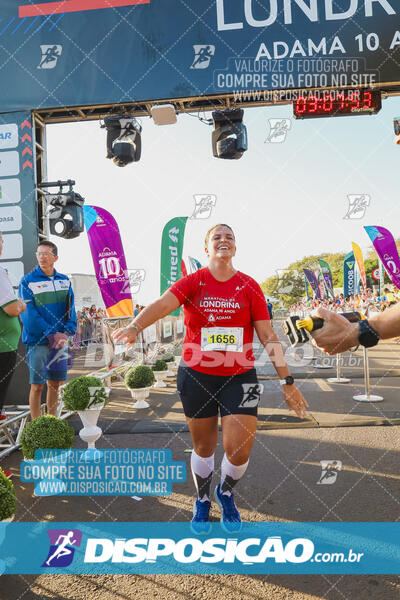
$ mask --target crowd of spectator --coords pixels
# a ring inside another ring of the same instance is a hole
[[[386,286],[382,294],[369,288],[364,292],[345,297],[341,294],[329,299],[326,298],[321,300],[316,298],[312,299],[303,298],[300,302],[292,305],[289,309],[290,315],[298,315],[307,314],[318,307],[322,307],[339,313],[346,312],[361,312],[367,317],[380,312],[400,302],[400,291],[395,289],[391,290]]]
[[[77,311],[77,330],[73,339],[73,347],[78,348],[87,346],[91,343],[102,343],[102,331],[101,320],[107,315],[103,309],[97,308],[94,304],[90,307],[84,307],[80,310]]]
[[[72,340],[72,349],[78,349],[87,346],[92,343],[103,343],[102,319],[107,316],[105,310],[97,307],[94,304],[89,307],[84,307],[80,310],[77,310],[77,330]],[[134,316],[140,313],[145,307],[142,305],[136,304],[134,310]]]

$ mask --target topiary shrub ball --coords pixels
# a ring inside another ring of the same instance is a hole
[[[168,354],[164,356],[162,360],[163,360],[167,363],[170,362],[174,362],[174,356],[172,354]]]
[[[7,488],[3,488],[0,484],[0,521],[8,519],[15,514],[16,510],[16,498],[15,493],[13,493]]]
[[[14,487],[12,481],[5,475],[4,471],[3,471],[0,466],[0,486],[4,486],[10,490],[14,491]]]
[[[33,459],[35,450],[42,449],[71,449],[74,437],[74,429],[65,421],[51,415],[45,415],[37,418],[26,425],[21,436],[21,443],[24,457],[28,459]]]
[[[168,370],[168,366],[166,362],[163,360],[157,360],[153,366],[152,365],[152,370],[155,371],[166,371]]]
[[[11,481],[5,475],[0,467],[0,521],[8,519],[15,514],[16,510],[16,496],[14,487]]]
[[[62,396],[65,408],[72,411],[82,411],[91,408],[95,408],[97,404],[107,403],[108,398],[102,382],[96,377],[81,376],[68,382],[64,389]],[[94,392],[93,388],[97,388]]]
[[[130,389],[134,389],[150,387],[155,381],[155,378],[151,368],[146,365],[140,365],[136,367],[129,369],[125,376],[125,385]]]

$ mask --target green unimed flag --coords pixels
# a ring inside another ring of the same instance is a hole
[[[331,270],[329,265],[326,261],[321,258],[319,258],[319,262],[321,270],[323,275],[325,287],[328,295],[330,294],[332,298],[334,298],[333,283],[332,275]]]
[[[181,266],[185,228],[188,217],[175,217],[168,222],[163,229],[161,249],[160,293],[161,295],[174,283],[180,279],[181,275]],[[170,314],[178,316],[180,312],[180,308]]]

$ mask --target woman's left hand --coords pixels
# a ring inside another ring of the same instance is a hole
[[[283,388],[284,397],[289,410],[294,410],[296,414],[299,418],[305,418],[306,414],[306,408],[308,408],[308,404],[302,394],[295,385],[284,385]]]
[[[112,333],[112,336],[115,342],[119,342],[128,345],[128,347],[134,344],[138,335],[138,331],[136,327],[131,327],[129,326],[124,328],[119,328]]]

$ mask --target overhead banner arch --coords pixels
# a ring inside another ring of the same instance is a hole
[[[2,0],[0,29],[0,68],[2,83],[0,112],[31,109],[37,110],[109,105],[170,99],[192,99],[207,98],[249,90],[267,91],[354,86],[376,87],[391,90],[398,85],[400,56],[400,6],[396,0],[263,0],[200,0],[184,3],[174,0],[75,0],[28,2],[24,0]],[[63,119],[72,118],[67,111]],[[269,101],[267,95],[259,99]]]

